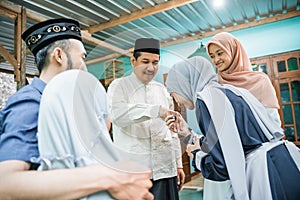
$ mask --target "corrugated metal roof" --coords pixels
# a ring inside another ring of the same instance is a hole
[[[11,0],[7,1],[1,1],[2,5],[18,5],[23,6],[28,10],[45,18],[55,18],[64,17],[73,18],[79,21],[82,29],[88,31],[92,37],[96,39],[100,42],[103,41],[122,50],[127,51],[131,48],[135,40],[140,37],[153,37],[158,39],[162,42],[162,46],[170,45],[212,35],[222,30],[229,31],[270,22],[280,19],[277,16],[284,18],[299,16],[300,2],[296,0],[224,0],[224,5],[220,7],[216,7],[213,0],[147,0],[67,0],[63,1],[59,0]],[[14,50],[14,21],[8,17],[0,15],[0,44],[4,46],[12,55]],[[109,47],[97,46],[86,41],[83,43],[88,53],[87,63],[93,63],[93,61],[109,59],[120,54]],[[32,74],[36,73],[33,57],[30,54],[27,58],[27,73]],[[14,69],[9,64],[2,62],[0,65],[0,69]],[[27,27],[31,26],[35,21],[28,19],[27,23]],[[1,56],[0,61],[4,61]]]

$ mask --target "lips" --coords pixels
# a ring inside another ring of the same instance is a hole
[[[143,74],[148,75],[154,75],[154,73],[148,73],[146,72]]]
[[[221,65],[225,62],[219,62],[215,65],[218,67],[223,66]]]

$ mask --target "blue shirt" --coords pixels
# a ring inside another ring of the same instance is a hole
[[[18,91],[9,98],[4,108],[0,112],[0,161],[9,160],[21,160],[27,162],[33,162],[32,159],[39,157],[38,145],[36,133],[37,134],[38,117],[39,107],[42,93],[46,85],[43,81],[35,77],[32,84],[25,86]]]

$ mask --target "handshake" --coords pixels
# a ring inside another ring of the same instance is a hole
[[[193,155],[191,152],[197,149],[201,149],[200,147],[199,140],[199,136],[191,130],[186,122],[180,113],[172,110],[170,110],[161,106],[160,108],[159,115],[166,123],[170,131],[176,133],[181,136],[184,137],[183,142],[187,145],[186,147],[186,151],[188,155],[188,156],[193,157]]]

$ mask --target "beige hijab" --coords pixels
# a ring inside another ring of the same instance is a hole
[[[274,87],[273,87],[269,78],[265,73],[261,72],[257,72],[252,70],[251,64],[246,52],[243,47],[239,40],[232,35],[223,31],[222,33],[217,34],[211,39],[207,45],[207,52],[209,55],[209,45],[213,44],[217,45],[223,49],[227,54],[232,55],[232,61],[228,69],[222,72],[218,72],[219,78],[219,82],[224,84],[228,84],[247,89],[266,107],[275,108],[279,108],[279,106]]]

